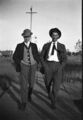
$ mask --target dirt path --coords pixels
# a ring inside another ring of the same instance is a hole
[[[25,111],[20,111],[18,108],[17,103],[20,98],[19,92],[20,94],[20,88],[19,83],[14,83],[13,81],[11,88],[10,86],[10,90],[0,98],[0,120],[81,120],[81,114],[80,112],[74,104],[72,100],[73,99],[79,99],[81,95],[79,95],[81,88],[81,84],[78,85],[78,82],[76,85],[70,84],[64,84],[66,89],[64,91],[64,87],[62,86],[61,86],[56,103],[56,109],[53,110],[50,105],[50,101],[47,96],[46,90],[43,79],[40,80],[38,79],[35,85],[32,97],[32,103],[27,103],[27,106]]]

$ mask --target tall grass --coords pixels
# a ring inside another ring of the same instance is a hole
[[[66,66],[64,68],[63,80],[67,82],[69,82],[74,81],[72,82],[78,81],[82,81],[82,67],[81,58],[76,56],[76,57],[71,56],[73,57],[68,57],[68,60]],[[15,69],[12,63],[13,63],[12,57],[0,57],[0,75],[3,74],[3,75],[7,75],[13,77],[15,77],[16,73]]]
[[[74,81],[72,82],[79,81],[81,82],[82,80],[82,60],[81,56],[70,56],[72,57],[68,57],[68,59],[67,63],[64,68],[64,80],[68,82]]]
[[[81,70],[81,66],[79,65],[79,66],[77,66],[75,65],[74,67],[73,65],[71,66],[71,65],[70,66],[69,65],[68,66],[66,65],[64,70],[64,81],[66,81],[66,82],[71,82],[72,81],[72,82],[79,81],[81,82],[82,81],[82,70]],[[68,67],[69,66],[69,67]]]

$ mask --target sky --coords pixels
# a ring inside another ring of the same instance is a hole
[[[51,41],[51,37],[49,35],[49,30],[56,27],[60,29],[62,34],[61,38],[58,41],[64,44],[65,44],[67,50],[68,49],[71,51],[75,51],[75,45],[78,40],[78,39],[82,40],[82,27],[81,29],[82,23],[82,0],[0,0],[0,50],[15,50],[17,44],[23,42],[23,38],[21,35],[24,29],[29,28],[30,30],[30,14],[25,13],[28,12],[30,12],[30,7],[32,7],[33,12],[38,12],[35,14],[33,14],[32,19],[32,31],[33,33],[32,38],[32,42],[36,43],[38,47],[39,50],[41,50],[44,44],[50,41]]]

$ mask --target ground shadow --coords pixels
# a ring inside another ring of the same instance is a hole
[[[47,119],[52,120],[58,120],[56,116],[53,114],[48,111],[50,110],[46,110],[38,105],[38,104],[34,102],[30,103],[36,108],[35,112],[43,119],[41,120],[49,120]]]

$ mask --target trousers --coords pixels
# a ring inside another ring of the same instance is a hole
[[[26,103],[27,103],[28,92],[29,88],[33,88],[36,80],[35,77],[35,73],[37,69],[37,64],[31,65],[29,65],[29,66],[22,63],[21,62],[21,66],[20,79],[20,85],[21,93],[20,91],[21,97],[21,102]]]
[[[59,89],[60,89],[60,87],[62,80],[62,67],[60,63],[59,62],[51,61],[46,61],[44,64],[44,65],[45,79],[44,79],[47,90],[48,94],[49,93],[51,89],[52,93],[50,94],[53,94],[55,100],[56,96],[57,97]]]

